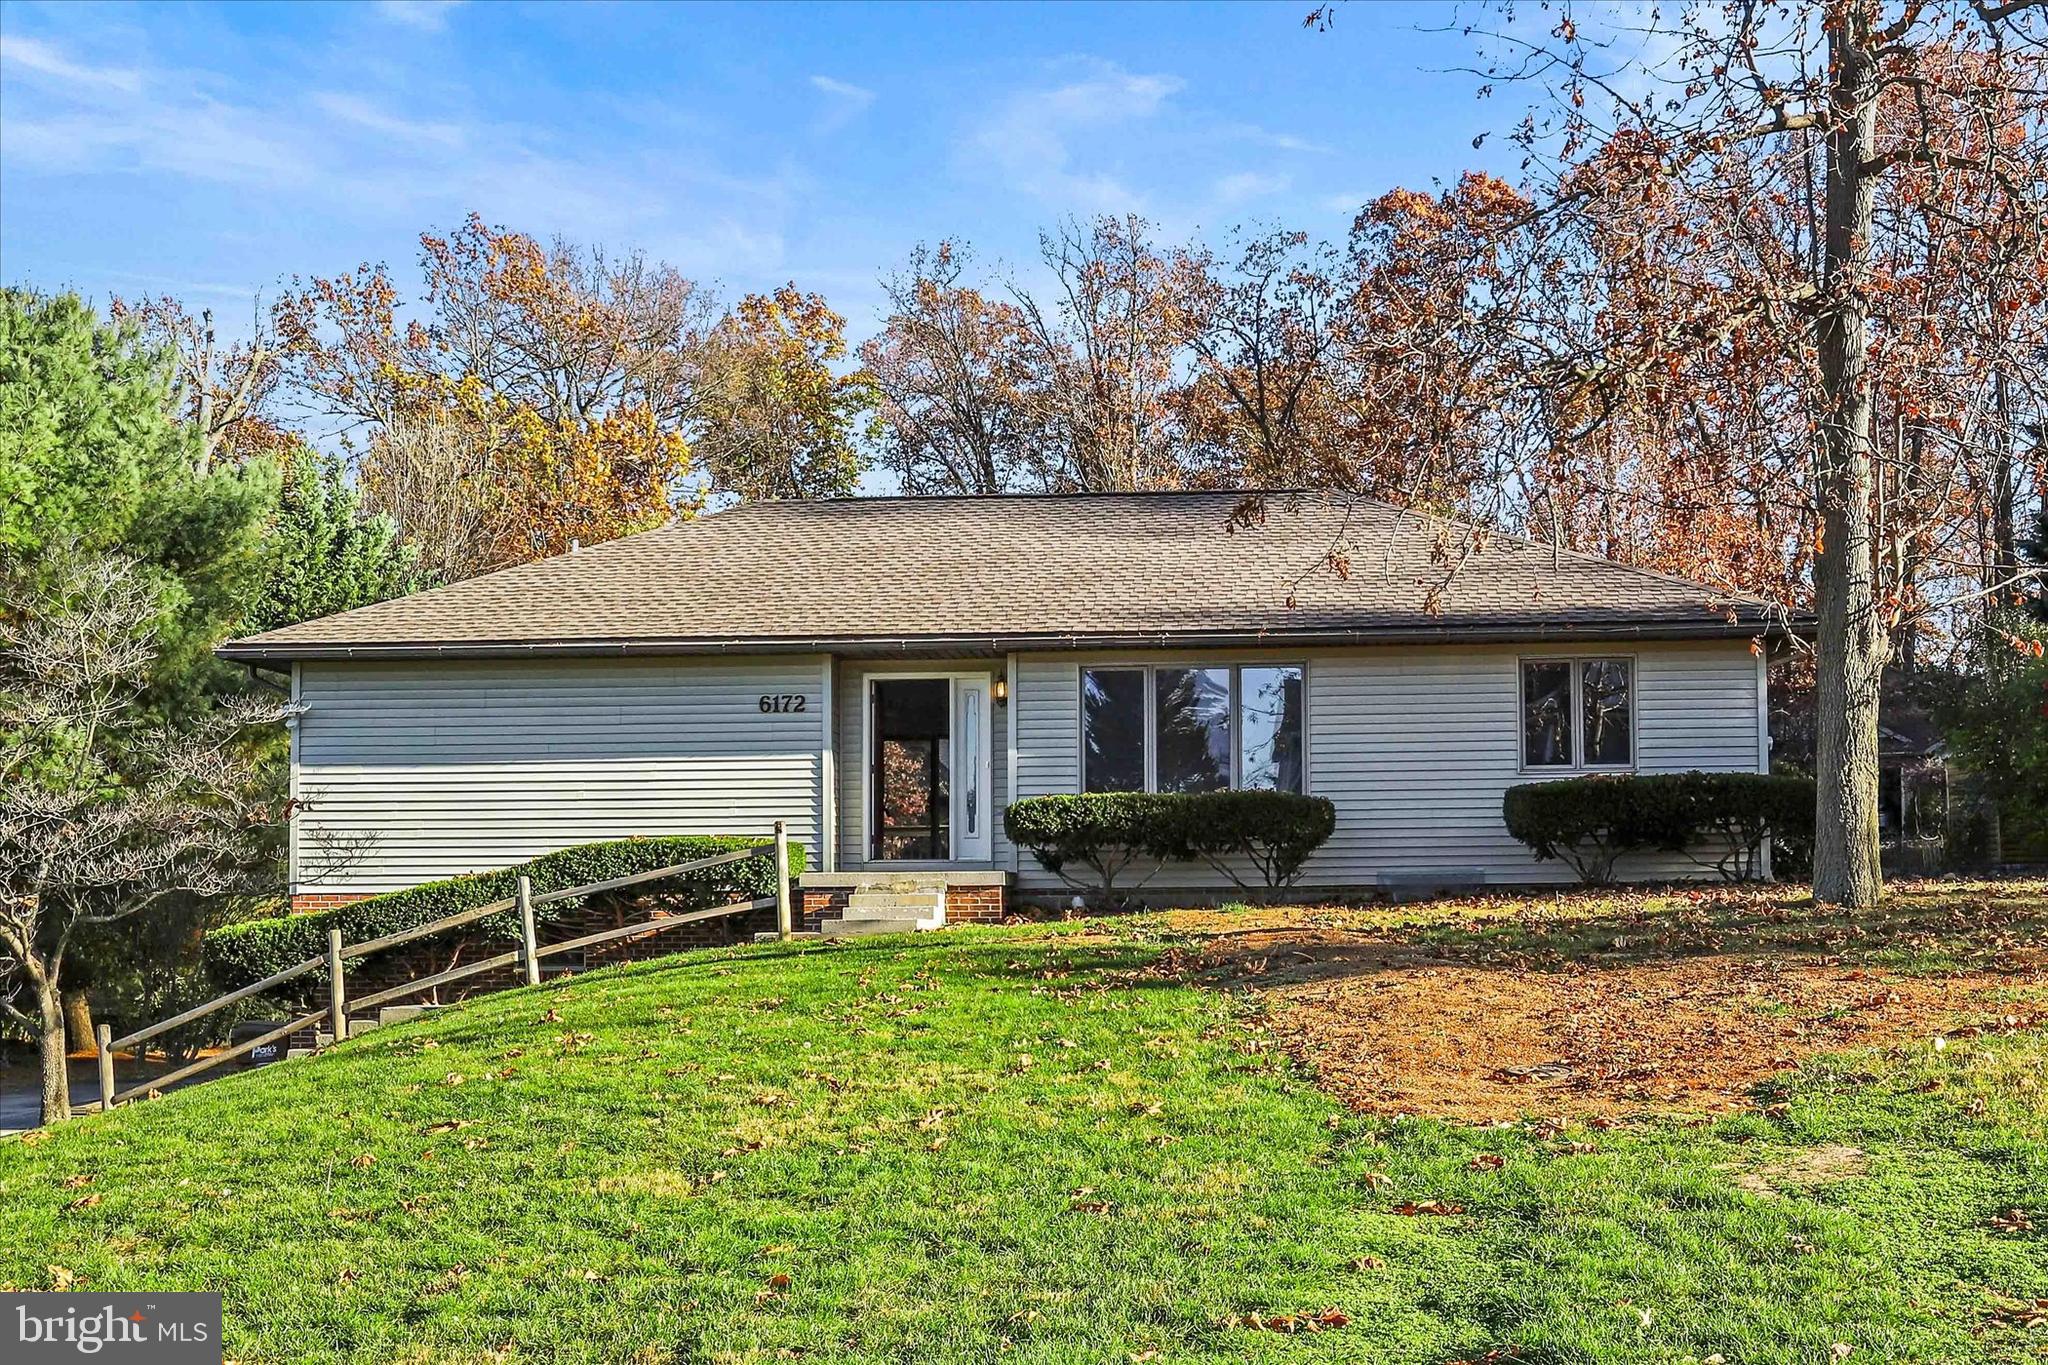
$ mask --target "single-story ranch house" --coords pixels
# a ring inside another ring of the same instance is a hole
[[[925,887],[955,919],[990,917],[1012,896],[1065,899],[1067,888],[1003,837],[1005,803],[1034,794],[1259,787],[1319,793],[1335,802],[1338,827],[1304,872],[1302,895],[1358,894],[1424,880],[1529,884],[1569,877],[1509,838],[1502,796],[1516,782],[1589,772],[1766,771],[1765,607],[1678,578],[1504,537],[1488,537],[1447,583],[1440,524],[1379,504],[1271,494],[1264,521],[1231,530],[1239,493],[845,499],[753,504],[225,645],[223,657],[288,673],[301,712],[291,743],[293,905],[321,907],[466,871],[503,867],[573,843],[641,834],[766,832],[778,818],[808,850],[804,905],[831,905],[864,883]],[[1196,865],[1165,868],[1147,887],[1197,897],[1229,888]],[[1691,861],[1672,856],[1625,861],[1632,878],[1697,875]]]

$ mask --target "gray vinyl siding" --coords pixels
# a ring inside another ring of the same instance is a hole
[[[1003,673],[1002,660],[978,658],[951,660],[838,660],[834,679],[835,729],[835,816],[838,832],[837,869],[848,872],[868,866],[865,832],[865,713],[869,677],[878,674],[929,673]],[[1003,705],[992,708],[990,744],[991,770],[992,866],[1002,869],[1015,868],[1015,852],[1002,831],[1002,813],[1007,802],[1007,719]]]
[[[817,863],[824,812],[827,659],[811,656],[762,658],[314,663],[300,664],[294,782],[304,808],[293,824],[294,891],[341,893],[396,889],[459,873],[503,867],[561,847],[596,839],[671,834],[767,834],[779,817]],[[763,714],[762,694],[803,695],[805,711]]]
[[[1507,834],[1500,812],[1507,787],[1561,773],[1524,773],[1519,767],[1519,658],[1575,654],[1635,658],[1636,772],[1756,771],[1765,765],[1756,662],[1745,641],[1698,643],[1640,643],[1608,649],[1565,650],[1503,646],[1392,647],[1309,653],[1284,651],[1022,656],[1013,683],[1020,797],[1079,790],[1079,669],[1089,663],[1302,661],[1307,667],[1308,788],[1337,804],[1337,832],[1306,868],[1302,885],[1336,891],[1372,887],[1382,872],[1481,870],[1490,882],[1568,882],[1572,874],[1557,862],[1539,863]],[[1703,869],[1679,854],[1624,860],[1616,875],[1637,879],[1698,875]],[[1149,881],[1150,888],[1216,886],[1219,879],[1202,867],[1172,867]],[[1049,893],[1062,888],[1026,854],[1018,866],[1022,889]]]

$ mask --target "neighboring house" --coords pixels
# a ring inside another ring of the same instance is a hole
[[[292,743],[294,905],[318,905],[520,860],[575,842],[630,835],[767,831],[778,817],[810,851],[805,900],[814,914],[875,873],[941,873],[953,918],[996,914],[1005,896],[1064,897],[1065,887],[1003,837],[1005,803],[1041,793],[1259,786],[1308,791],[1336,803],[1336,834],[1307,866],[1302,893],[1358,895],[1407,880],[1557,882],[1569,874],[1512,841],[1501,820],[1502,793],[1514,783],[1586,772],[1766,771],[1769,753],[1764,657],[1752,642],[1781,633],[1760,605],[1654,572],[1493,535],[1447,579],[1442,524],[1382,505],[1271,495],[1264,522],[1232,530],[1233,492],[818,501],[755,504],[225,645],[222,656],[288,672],[303,708]],[[1147,886],[1196,896],[1228,886],[1192,866],[1166,868]],[[1670,855],[1624,862],[1632,878],[1697,875],[1691,861]]]

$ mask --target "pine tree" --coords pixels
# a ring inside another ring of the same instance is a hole
[[[400,541],[396,525],[388,516],[364,514],[357,491],[349,484],[339,462],[301,445],[289,457],[276,517],[264,541],[264,580],[243,621],[249,632],[269,630],[400,596],[430,585],[418,567],[416,550]]]

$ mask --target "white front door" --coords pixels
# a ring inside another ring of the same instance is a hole
[[[927,674],[869,675],[865,854],[870,862],[985,863],[991,859],[991,674]]]

